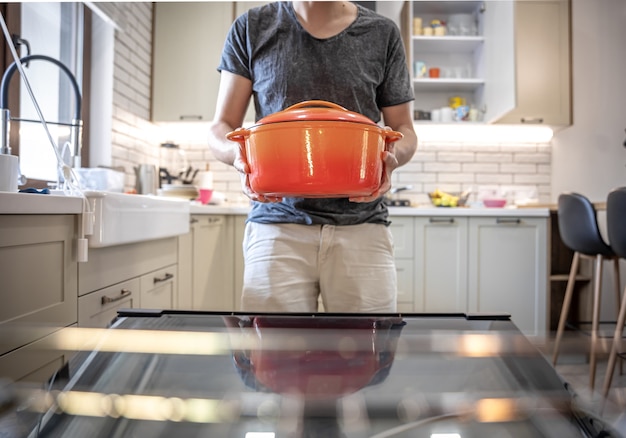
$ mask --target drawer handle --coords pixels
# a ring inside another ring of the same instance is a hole
[[[154,277],[154,281],[153,279],[154,284],[161,282],[164,282],[174,278],[174,274],[168,273],[167,273],[162,277]]]
[[[198,223],[199,221],[199,220],[195,218],[191,218],[190,220],[190,224]]]
[[[454,219],[452,218],[429,218],[429,222],[432,223],[447,223],[452,224],[454,223]]]
[[[521,219],[519,218],[497,218],[496,221],[497,224],[519,224],[521,223]]]
[[[131,295],[133,291],[126,289],[122,289],[117,297],[112,298],[107,296],[103,296],[101,299],[101,304],[103,305],[115,302],[123,299]]]
[[[179,116],[180,120],[202,120],[204,116],[200,115],[181,115]]]

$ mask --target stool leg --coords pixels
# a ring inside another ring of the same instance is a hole
[[[558,358],[560,344],[563,334],[568,315],[574,288],[576,275],[578,271],[578,267],[581,253],[575,252],[573,258],[568,279],[567,285],[559,321],[555,342],[552,361],[555,366]]]
[[[616,327],[614,335],[606,372],[603,389],[603,395],[606,399],[610,388],[617,356],[621,346],[622,331],[626,322],[626,288],[623,294]]]
[[[614,286],[614,290],[616,297],[616,301],[617,305],[616,310],[617,312],[620,307],[621,299],[621,281],[620,276],[619,257],[614,257],[613,260],[613,270]]]
[[[596,352],[599,330],[599,319],[601,299],[602,271],[603,258],[602,255],[597,255],[596,259],[593,300],[592,330],[591,337],[590,362],[590,388],[593,393],[595,384],[596,362]]]
[[[619,312],[621,300],[621,283],[619,263],[619,257],[613,257],[613,268],[614,276],[613,274],[614,282],[614,286],[616,297],[617,306],[616,310],[618,314]],[[623,371],[623,360],[619,360],[619,375],[622,375]]]

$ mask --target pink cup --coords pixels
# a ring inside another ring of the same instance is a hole
[[[203,204],[208,204],[210,201],[212,197],[213,191],[212,189],[200,188],[199,191],[199,195],[198,200]]]

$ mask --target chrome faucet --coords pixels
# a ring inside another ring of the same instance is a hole
[[[68,126],[70,127],[70,142],[72,159],[70,165],[74,168],[81,168],[81,150],[82,146],[81,141],[82,130],[81,109],[82,99],[77,81],[71,71],[62,63],[56,59],[45,55],[28,55],[20,59],[20,63],[24,64],[36,60],[46,61],[56,65],[68,76],[76,97],[75,114],[71,123],[51,122],[46,123]],[[11,150],[9,143],[10,124],[11,120],[22,121],[33,121],[19,118],[11,119],[8,107],[8,90],[11,79],[17,67],[17,63],[13,62],[5,71],[0,84],[0,154],[10,154]]]

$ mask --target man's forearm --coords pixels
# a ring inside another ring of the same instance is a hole
[[[417,149],[417,137],[412,126],[400,126],[397,131],[403,133],[403,138],[394,143],[394,154],[396,157],[399,167],[407,163],[411,160]]]
[[[211,124],[209,131],[209,146],[215,158],[222,162],[223,162],[232,166],[235,158],[235,143],[227,139],[226,138],[226,134],[236,129],[230,126],[225,122],[219,121]]]

